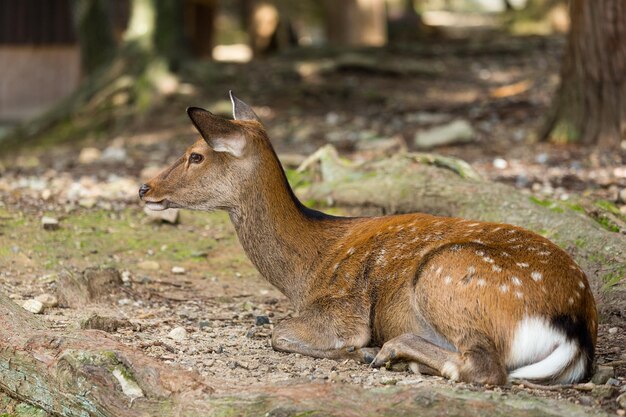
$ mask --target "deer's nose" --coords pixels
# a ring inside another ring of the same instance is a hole
[[[139,197],[141,198],[150,190],[150,186],[149,185],[144,183],[144,184],[141,185],[139,189]]]

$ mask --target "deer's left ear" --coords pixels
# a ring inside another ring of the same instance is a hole
[[[239,158],[243,155],[246,144],[246,139],[244,134],[238,125],[230,121],[215,115],[203,109],[195,107],[189,107],[187,112],[194,125],[209,146],[216,152],[225,152]]]
[[[233,94],[232,89],[229,92],[233,110],[233,118],[236,120],[251,121],[255,121],[260,122],[260,120],[250,106],[238,98]]]

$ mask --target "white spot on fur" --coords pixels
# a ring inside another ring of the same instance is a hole
[[[501,284],[499,288],[502,293],[507,293],[509,289],[507,284]]]
[[[584,289],[586,287],[584,282],[581,279],[578,283],[578,286],[582,289]]]
[[[494,261],[492,258],[488,257],[484,257],[483,260],[483,261],[491,264],[495,262]]]
[[[435,272],[438,275],[440,275],[443,269],[440,265]]]
[[[484,243],[482,240],[479,239],[475,239],[471,241],[474,243],[481,244],[485,244]]]
[[[473,266],[469,266],[467,270],[469,274],[474,274],[476,272],[476,268]]]
[[[516,276],[512,276],[511,279],[512,283],[517,286],[521,286],[522,285],[522,281],[517,277]]]
[[[503,251],[501,252],[502,256],[507,257],[511,257],[511,254],[505,251]]]
[[[530,264],[522,262],[520,263],[516,263],[517,266],[521,268],[528,268]]]
[[[551,252],[547,251],[540,251],[542,252],[538,252],[538,255],[542,256],[546,256],[550,255]]]
[[[584,373],[584,363],[582,367],[576,362],[576,366],[568,368],[580,354],[578,347],[574,342],[568,341],[562,332],[552,327],[545,319],[537,317],[525,317],[517,326],[506,362],[507,367],[514,370],[509,374],[510,378],[536,380],[550,380],[561,375],[557,382],[564,383],[580,380]]]
[[[483,278],[479,278],[477,281],[477,285],[481,287],[484,287],[486,284],[486,280]]]
[[[573,305],[574,303],[574,299],[573,297],[569,297],[568,299],[568,303],[569,305]]]
[[[479,225],[479,223],[470,223],[472,224],[468,224],[467,227],[475,227]]]
[[[452,282],[452,278],[449,276],[445,276],[444,278],[444,282],[447,286],[448,285]]]
[[[441,374],[452,381],[455,381],[459,379],[459,370],[457,365],[450,361],[446,361],[443,365],[441,370]]]
[[[513,234],[517,232],[517,231],[513,229],[509,229],[507,233],[509,234]]]
[[[347,255],[351,255],[355,252],[355,248],[353,247],[352,246],[349,250],[348,248]]]
[[[531,274],[532,279],[537,282],[541,280],[542,280],[543,277],[541,273],[536,271],[533,271]]]
[[[521,299],[523,298],[523,293],[519,291],[516,291],[515,294],[516,298]]]
[[[492,270],[495,272],[501,272],[502,270],[503,269],[499,266],[494,264],[492,267]]]
[[[577,291],[575,291],[575,294],[577,298],[581,298],[581,294]]]
[[[481,257],[485,255],[484,251],[480,250],[478,250],[474,252],[479,256],[481,256]]]

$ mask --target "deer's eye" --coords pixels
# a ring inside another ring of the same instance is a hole
[[[200,154],[196,153],[191,153],[191,154],[189,157],[189,162],[195,164],[202,162],[203,158],[204,157]]]

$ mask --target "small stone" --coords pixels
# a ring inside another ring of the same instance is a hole
[[[139,398],[145,396],[142,390],[139,386],[136,381],[128,377],[129,373],[124,371],[117,366],[112,372],[113,376],[117,379],[124,394],[132,399]]]
[[[409,369],[409,364],[406,362],[395,362],[390,365],[389,370],[393,372],[407,372]]]
[[[584,395],[585,396],[580,396],[579,399],[580,404],[586,406],[591,406],[594,404],[594,400],[592,397]]]
[[[626,203],[626,188],[624,188],[619,191],[619,199],[622,203]]]
[[[171,270],[172,273],[176,275],[184,275],[186,272],[185,268],[183,267],[178,266],[174,266]]]
[[[609,366],[605,366],[599,365],[596,372],[590,381],[597,385],[602,385],[606,383],[609,379],[615,376],[614,368]]]
[[[98,160],[101,156],[101,152],[99,149],[92,147],[87,147],[82,149],[78,157],[78,162],[81,164],[90,164]]]
[[[44,306],[42,302],[35,299],[29,299],[31,300],[26,300],[22,305],[23,308],[30,312],[34,314],[40,314],[44,311]]]
[[[616,414],[621,417],[624,416],[626,416],[626,410],[622,409],[618,409],[617,411],[616,409]]]
[[[268,324],[270,324],[270,320],[268,316],[260,315],[255,317],[255,325],[260,326]]]
[[[619,407],[623,409],[626,409],[626,393],[622,393],[624,394],[620,394],[616,399],[616,401]]]
[[[617,333],[619,329],[616,327],[611,327],[613,328],[609,328],[608,333],[611,334],[615,334]]]
[[[493,166],[498,169],[505,169],[508,167],[508,163],[505,159],[501,158],[495,158],[493,161]]]
[[[430,129],[421,131],[416,134],[414,140],[414,144],[419,148],[428,148],[459,143],[465,143],[473,141],[475,137],[475,132],[471,125],[467,120],[459,119],[446,124],[434,127]]]
[[[121,278],[123,283],[127,284],[131,282],[131,275],[130,271],[126,270],[123,270],[121,274]]]
[[[596,398],[601,398],[603,399],[612,397],[616,390],[617,389],[613,386],[607,385],[597,385],[591,390],[591,395]]]
[[[198,325],[201,330],[202,329],[206,328],[210,326],[210,322],[206,320],[202,320],[198,322]]]
[[[159,270],[160,266],[158,262],[149,260],[147,260],[141,262],[137,264],[138,268],[146,270]]]
[[[184,327],[177,327],[173,329],[168,333],[168,337],[174,340],[179,341],[185,340],[187,336],[187,332]]]
[[[409,371],[414,374],[419,375],[421,375],[421,373],[419,370],[419,366],[417,362],[410,362],[409,365]]]
[[[609,378],[609,379],[606,383],[606,385],[616,386],[620,386],[620,384],[621,384],[619,380],[615,378]]]
[[[53,295],[48,293],[44,293],[37,296],[35,299],[36,300],[42,303],[45,308],[52,308],[57,306],[58,305],[58,301],[57,297]]]
[[[172,224],[177,224],[179,219],[179,214],[180,210],[175,208],[162,210],[158,211],[152,210],[145,206],[144,208],[144,212],[151,220],[169,223]]]
[[[55,230],[59,229],[59,223],[58,219],[50,217],[44,216],[41,220],[42,226],[44,230]]]

